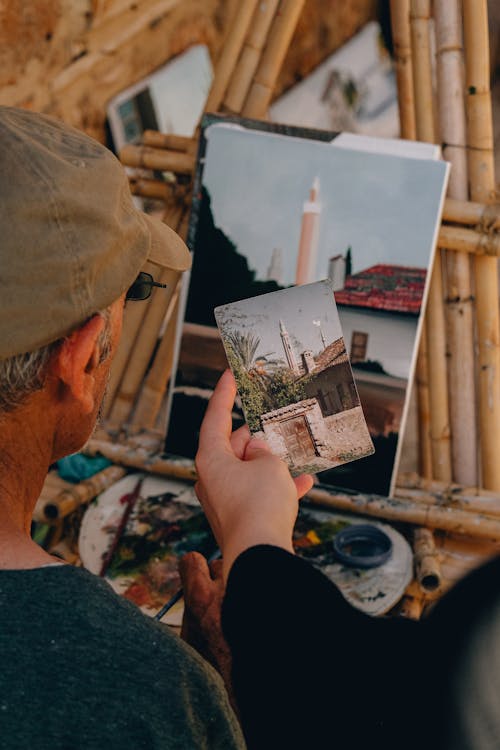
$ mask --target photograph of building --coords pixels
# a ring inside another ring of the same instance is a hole
[[[288,463],[293,474],[305,472],[316,473],[370,455],[373,449],[346,351],[330,283],[326,280],[283,290],[219,307],[215,312],[228,360],[235,375],[247,423],[254,434],[266,440],[273,451]]]

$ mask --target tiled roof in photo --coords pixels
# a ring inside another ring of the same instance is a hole
[[[317,367],[322,370],[327,367],[339,364],[348,361],[348,359],[343,338],[339,338],[326,347],[319,355],[314,358]]]
[[[421,268],[384,264],[377,264],[347,278],[343,289],[335,292],[336,304],[419,315],[424,289],[426,274],[426,268]]]

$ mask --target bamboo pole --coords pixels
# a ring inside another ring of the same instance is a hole
[[[429,404],[431,417],[430,422],[430,428],[432,463],[432,473],[435,478],[445,481],[450,481],[452,476],[451,465],[450,436],[447,381],[446,372],[446,347],[444,310],[442,302],[442,285],[441,254],[438,250],[436,255],[431,277],[427,308],[426,323],[428,370],[430,375]]]
[[[443,213],[442,217],[444,221],[472,226],[479,225],[486,231],[492,232],[500,230],[500,205],[496,204],[487,204],[470,201],[463,201],[447,198],[444,203]]]
[[[161,325],[167,311],[169,303],[175,293],[179,273],[170,269],[164,269],[157,280],[168,285],[167,289],[159,294],[153,293],[146,305],[142,303],[136,303],[132,309],[135,316],[133,322],[137,327],[127,339],[123,345],[124,351],[120,358],[120,366],[124,360],[123,373],[110,408],[106,411],[107,421],[107,428],[114,429],[123,425],[130,416],[138,391],[154,350]],[[165,222],[176,231],[183,215],[184,207],[182,201],[170,206],[165,217]],[[135,307],[142,308],[142,312],[135,313]],[[157,276],[158,267],[154,272]],[[140,320],[135,319],[141,314]],[[121,353],[119,347],[117,356]]]
[[[129,182],[131,193],[138,196],[158,199],[167,202],[171,199],[172,193],[172,185],[166,182],[160,180],[146,179],[133,175],[129,177]]]
[[[194,461],[187,459],[179,459],[169,458],[145,448],[124,444],[117,443],[95,438],[91,438],[85,447],[84,452],[88,455],[103,455],[115,463],[130,467],[141,469],[150,473],[185,480],[196,481],[196,474]]]
[[[494,518],[485,514],[477,514],[446,506],[435,506],[412,502],[406,499],[388,498],[375,495],[362,494],[350,495],[339,492],[334,493],[314,487],[306,496],[311,503],[340,510],[383,519],[387,521],[399,522],[422,526],[494,541],[500,541],[500,518]]]
[[[451,453],[449,435],[449,423],[448,390],[446,384],[445,322],[444,318],[441,264],[440,255],[438,251],[431,276],[429,296],[425,313],[425,325],[427,337],[427,374],[429,386],[430,424],[432,464],[432,473],[445,480],[451,478]],[[415,91],[416,133],[420,140],[432,143],[436,142],[433,97],[430,33],[430,0],[410,0],[410,21],[413,61],[413,76]]]
[[[417,597],[405,595],[398,606],[397,611],[397,616],[407,619],[416,620],[420,620],[425,606],[425,600],[421,597]]]
[[[451,226],[443,225],[440,230],[438,239],[440,247],[458,251],[465,253],[471,253],[477,256],[482,257],[490,256],[494,259],[500,256],[500,235],[495,233],[486,233],[464,228],[459,226]],[[480,288],[477,293],[480,294]]]
[[[478,349],[479,408],[482,484],[489,489],[500,490],[500,358],[499,339],[500,323],[499,314],[498,263],[496,259],[483,256],[476,258],[474,264],[475,278]],[[495,187],[491,99],[489,87],[489,46],[487,4],[486,0],[463,0],[465,49],[466,53],[466,74],[468,142],[468,157],[470,194],[471,200],[492,203]]]
[[[298,21],[305,0],[281,0],[278,10],[271,27],[266,46],[244,105],[242,111],[243,117],[266,118],[267,110],[272,97],[274,87]]]
[[[89,503],[95,496],[115,483],[125,475],[126,469],[120,466],[109,466],[91,477],[60,492],[52,498],[45,500],[40,510],[46,522],[52,523],[63,518],[71,513],[83,504]]]
[[[416,579],[425,593],[435,591],[441,586],[442,580],[442,576],[439,558],[439,553],[436,548],[433,532],[429,529],[425,528],[418,528],[414,530],[413,548],[414,550],[415,572]]]
[[[410,24],[412,48],[416,127],[417,136],[419,140],[431,143],[436,143],[436,135],[434,115],[430,34],[430,14],[431,4],[430,0],[410,0]]]
[[[171,300],[175,293],[179,273],[170,269],[164,269],[161,273],[158,280],[162,283],[167,284],[167,289],[153,295],[147,308],[142,324],[140,333],[137,338],[112,406],[109,416],[110,425],[122,425],[127,422],[130,416],[146,371],[149,365],[158,340],[159,332]]]
[[[224,107],[235,113],[241,112],[255,73],[274,17],[280,0],[267,0],[258,3],[253,16],[249,32],[242,50],[241,55],[230,81],[224,100]]]
[[[411,139],[416,139],[414,82],[413,75],[410,18],[410,0],[391,0],[390,7],[398,90],[398,101],[400,120],[400,134],[402,138]],[[412,386],[416,390],[418,413],[419,467],[422,476],[431,476],[432,470],[432,462],[430,438],[430,412],[427,367],[427,347],[425,328],[421,336],[415,380]]]
[[[500,498],[498,493],[491,493],[491,496],[485,496],[474,491],[474,488],[465,489],[459,493],[432,491],[426,491],[422,488],[406,488],[398,486],[394,496],[399,500],[410,500],[411,502],[440,507],[451,507],[471,513],[476,514],[485,514],[493,517],[500,518]]]
[[[148,429],[153,428],[155,424],[172,370],[179,303],[179,295],[181,283],[179,278],[175,292],[170,302],[166,317],[167,326],[160,343],[150,370],[144,381],[136,408],[132,418],[132,425]]]
[[[448,383],[452,440],[451,444],[453,475],[457,481],[476,485],[478,468],[476,413],[474,339],[470,258],[455,251],[448,251],[445,255],[446,271],[446,315],[448,350]],[[440,130],[444,158],[452,164],[447,194],[454,199],[466,200],[468,193],[466,145],[466,120],[465,116],[461,8],[458,0],[434,0],[435,25],[437,46],[438,104]]]
[[[120,151],[119,157],[121,162],[126,166],[162,171],[169,171],[178,174],[186,174],[191,175],[194,171],[196,160],[195,154],[171,150],[167,150],[140,145],[126,144]]]
[[[146,313],[150,300],[139,303],[131,303],[125,306],[123,321],[122,334],[118,347],[112,363],[111,369],[102,411],[102,415],[104,419],[108,419],[112,409],[115,396],[119,387],[137,337]],[[149,263],[145,263],[144,268],[145,272],[155,273],[155,267]]]
[[[167,134],[153,130],[145,130],[142,135],[142,141],[143,145],[159,149],[189,153],[196,153],[197,149],[197,139],[173,134]]]
[[[414,92],[411,45],[410,20],[410,0],[390,0],[390,10],[393,42],[394,48],[394,60],[397,80],[400,127],[400,137],[412,140],[416,139]]]
[[[419,471],[423,477],[432,477],[432,455],[430,433],[430,401],[428,379],[427,352],[427,340],[426,331],[424,327],[421,336],[416,371],[416,379],[415,383],[417,391],[418,424],[419,452]]]
[[[213,85],[209,94],[205,108],[206,112],[217,112],[220,106],[239,56],[255,10],[258,0],[240,0],[238,12],[225,43],[221,54],[215,68]]]

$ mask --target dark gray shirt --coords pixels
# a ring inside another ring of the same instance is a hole
[[[63,565],[26,570],[0,572],[0,750],[27,748],[31,750],[125,750],[199,750],[242,750],[245,746],[237,721],[229,705],[222,680],[192,649],[161,625],[145,617],[137,608],[114,593],[108,584],[84,570]]]

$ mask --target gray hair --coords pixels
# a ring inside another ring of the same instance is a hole
[[[52,356],[60,346],[64,339],[57,340],[32,352],[24,353],[0,360],[0,414],[11,412],[23,403],[29,396],[44,387],[47,371],[47,366]],[[99,363],[103,362],[110,356],[111,347],[110,308],[97,313],[105,319],[105,326],[99,337],[98,342],[100,346],[100,356]]]

